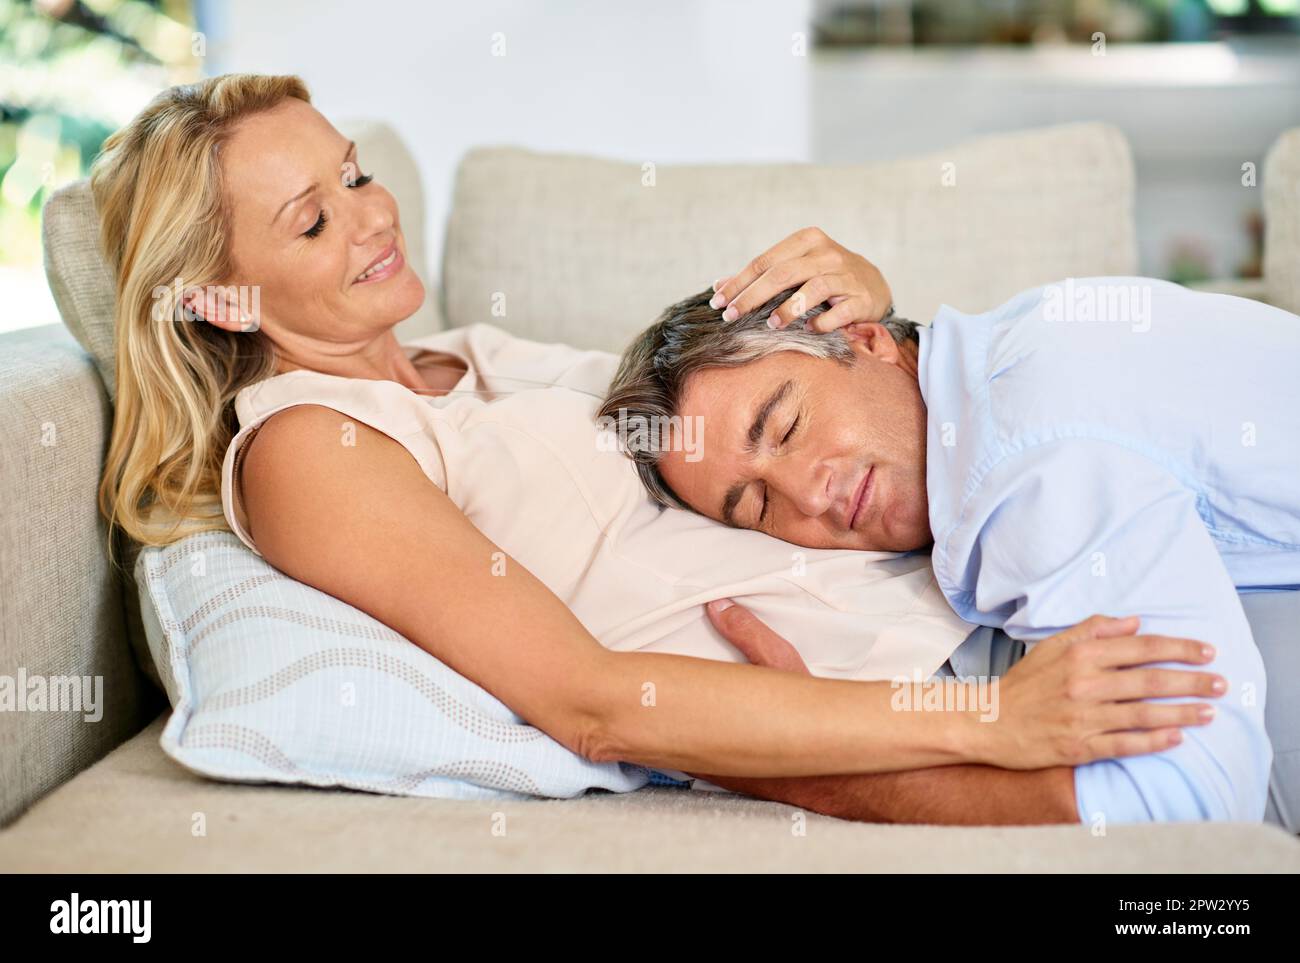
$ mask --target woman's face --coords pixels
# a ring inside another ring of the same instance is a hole
[[[222,149],[222,170],[231,234],[229,242],[235,276],[226,283],[260,287],[257,326],[292,356],[294,344],[306,341],[345,353],[385,332],[417,310],[424,299],[424,286],[406,260],[406,250],[395,199],[363,165],[353,146],[310,104],[293,99],[241,121]]]

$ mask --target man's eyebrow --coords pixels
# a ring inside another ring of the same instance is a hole
[[[284,211],[290,206],[305,197],[318,188],[319,184],[314,183],[287,201],[277,212],[271,223],[273,225]],[[342,163],[345,165],[348,161],[356,147],[355,141],[349,141],[348,147],[345,153]]]
[[[779,404],[788,396],[794,385],[792,379],[788,379],[774,390],[759,408],[747,434],[747,443],[744,450],[751,454],[758,446],[762,439],[768,419]],[[742,482],[729,487],[723,502],[721,516],[724,522],[734,527],[733,513],[749,483]]]
[[[751,453],[756,450],[763,436],[767,421],[774,410],[785,398],[793,388],[793,380],[789,379],[779,386],[768,398],[759,409],[749,430],[747,436],[746,452]]]

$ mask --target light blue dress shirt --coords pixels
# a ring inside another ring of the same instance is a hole
[[[1209,726],[1185,728],[1183,744],[1162,753],[1094,762],[1074,770],[1078,813],[1084,823],[1263,818],[1272,752],[1264,726],[1264,669],[1236,592],[1300,586],[1300,317],[1263,304],[1143,278],[1091,278],[1036,288],[983,315],[965,315],[944,305],[920,337],[919,384],[928,408],[927,474],[934,566],[940,585],[959,615],[1031,644],[1095,614],[1142,616],[1141,632],[1207,640],[1218,649],[1212,668],[1230,683]]]

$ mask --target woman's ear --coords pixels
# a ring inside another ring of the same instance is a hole
[[[181,297],[187,319],[199,322],[205,321],[219,328],[235,333],[245,333],[256,328],[256,306],[249,303],[249,299],[244,297],[242,289],[232,286],[211,285],[206,287],[187,287]]]

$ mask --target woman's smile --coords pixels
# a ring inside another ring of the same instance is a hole
[[[378,255],[361,274],[356,277],[353,284],[375,283],[383,281],[400,272],[405,266],[406,262],[394,241]]]

